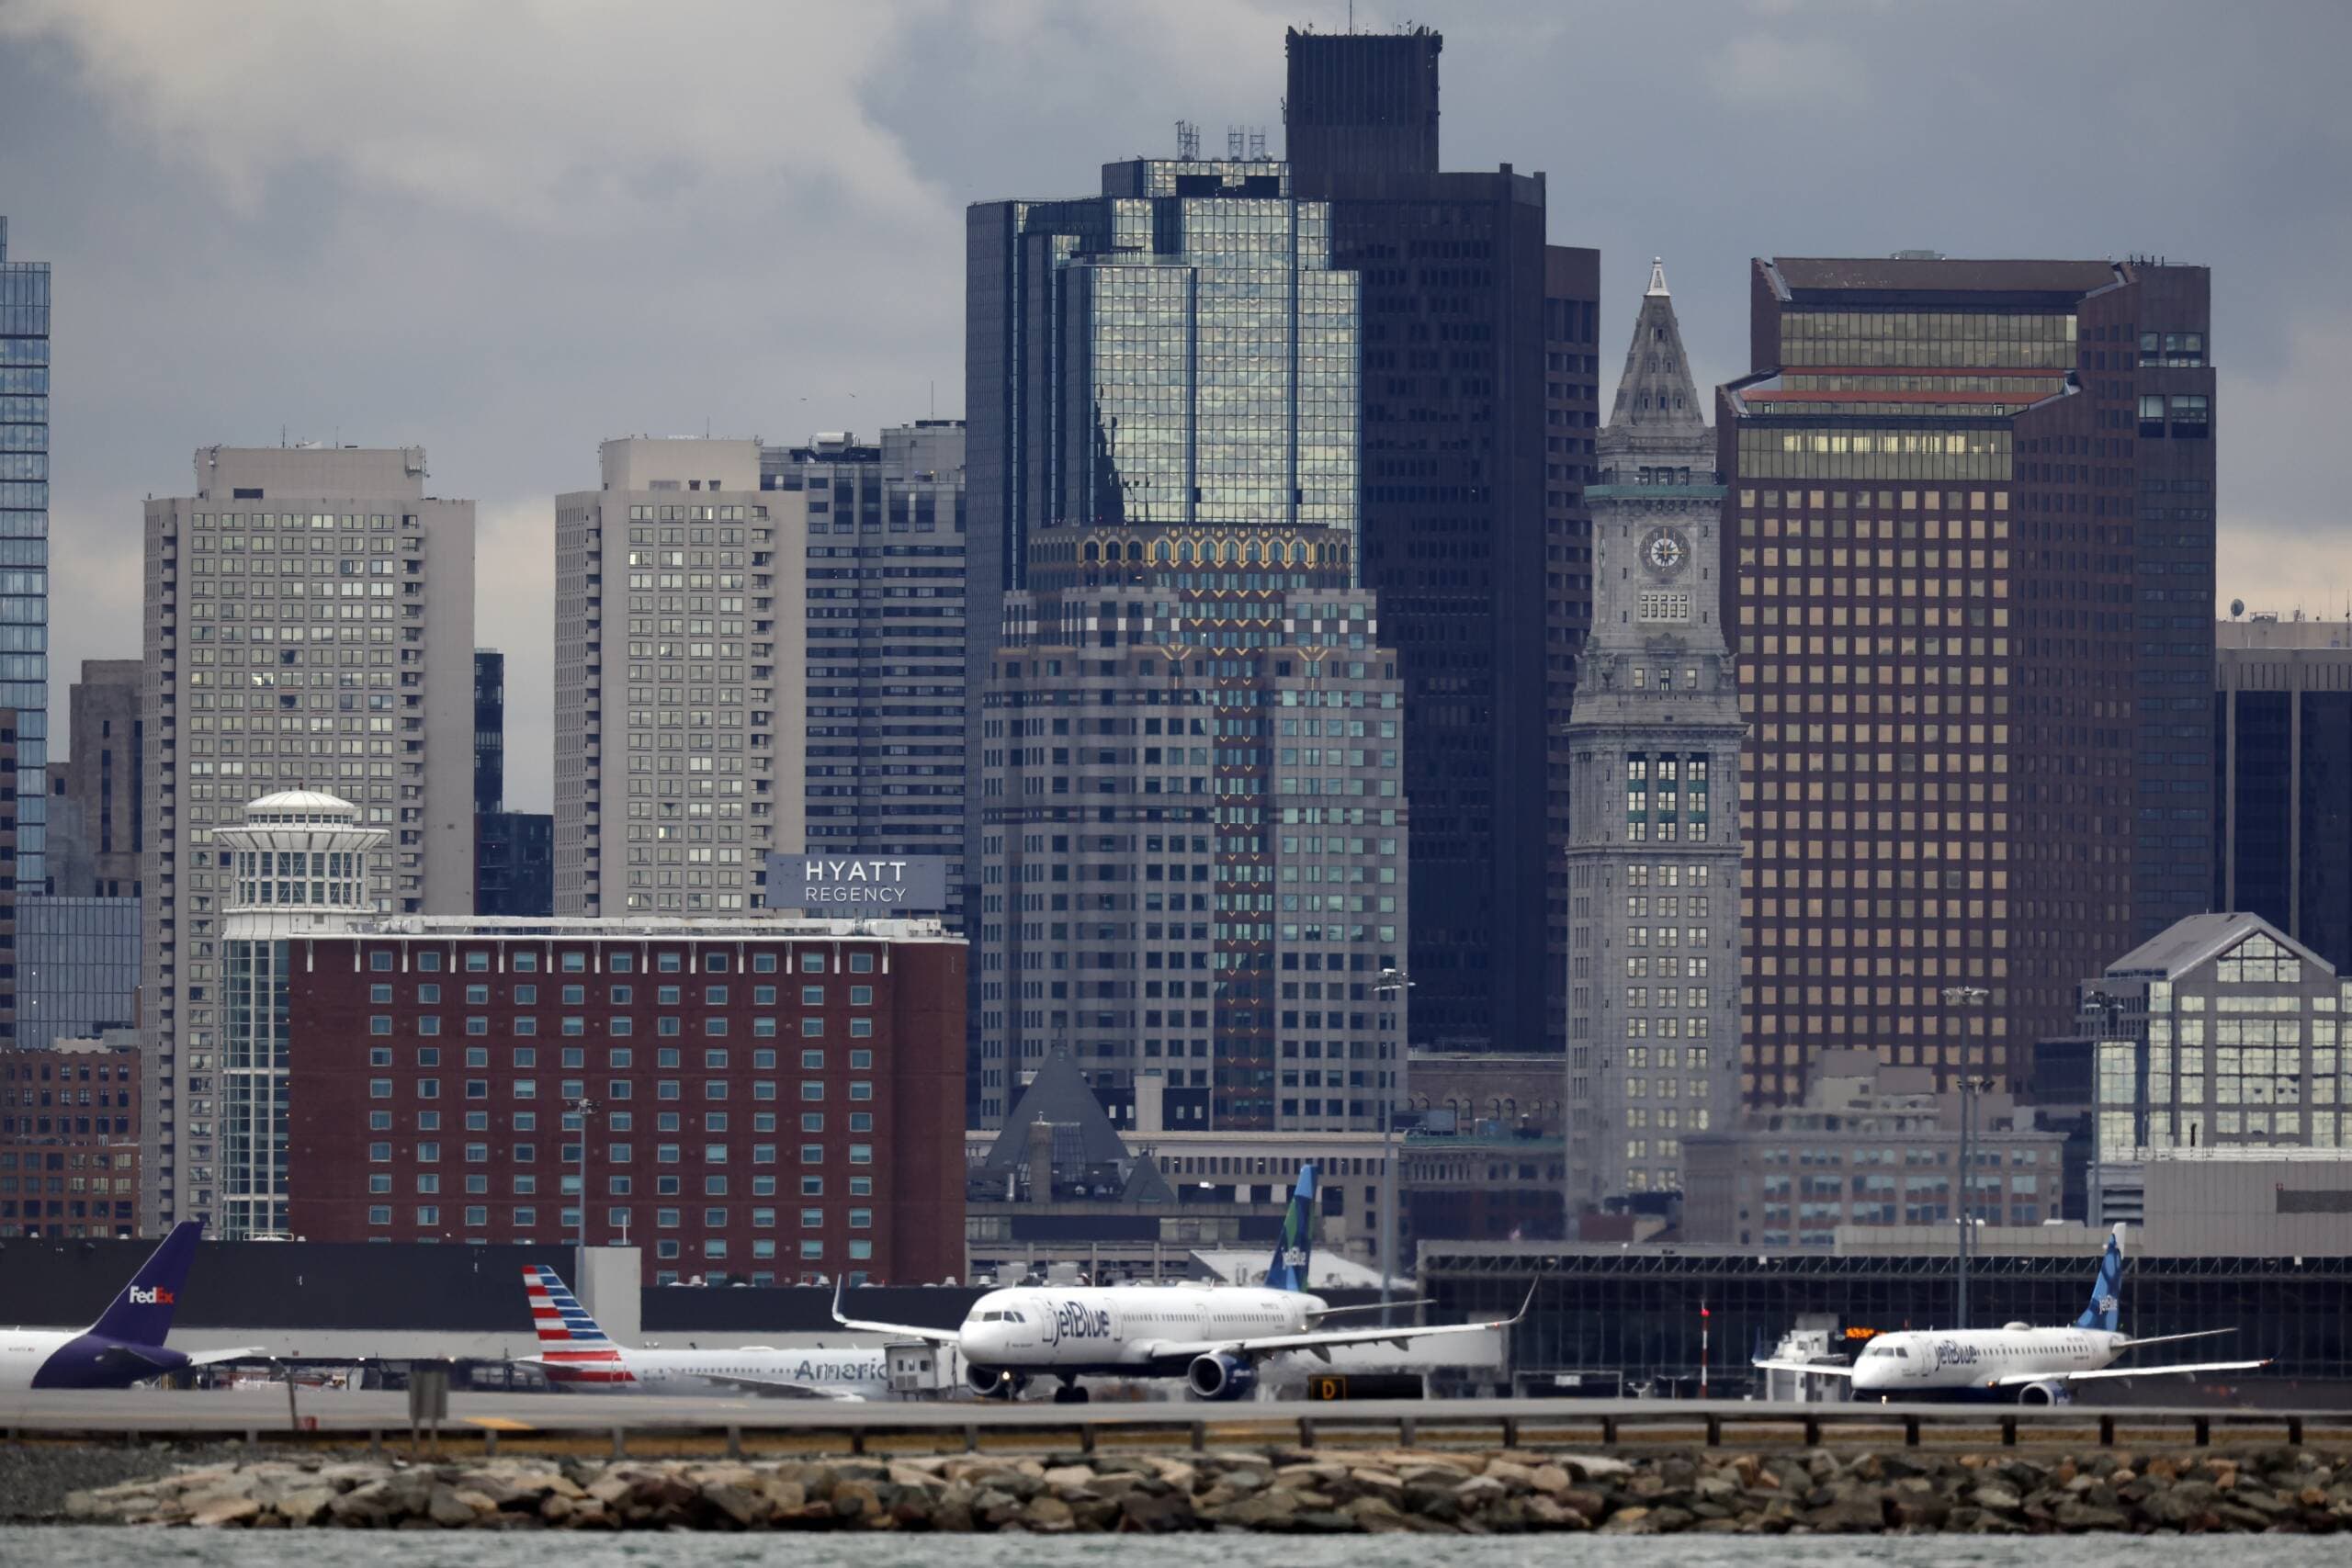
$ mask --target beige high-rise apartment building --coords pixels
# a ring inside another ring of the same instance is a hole
[[[475,524],[473,502],[428,498],[423,448],[210,446],[197,452],[195,494],[147,502],[145,518],[143,964],[143,1230],[220,1209],[224,1050],[232,1011],[248,1004],[222,966],[221,931],[230,875],[216,863],[215,829],[242,825],[249,798],[292,790],[322,790],[350,802],[385,840],[367,858],[365,899],[383,914],[466,914],[472,896],[471,743]]]
[[[804,850],[806,492],[762,492],[758,440],[625,438],[601,445],[602,488],[557,497],[555,906],[558,916],[724,915],[763,907],[765,853]]]

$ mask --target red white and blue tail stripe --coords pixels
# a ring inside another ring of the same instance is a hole
[[[551,1382],[559,1385],[629,1384],[636,1382],[620,1351],[550,1267],[526,1264],[521,1272],[542,1352],[537,1359]]]

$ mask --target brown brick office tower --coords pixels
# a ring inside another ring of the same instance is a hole
[[[2152,931],[2203,907],[2211,829],[2212,395],[2206,269],[2106,262],[1966,261],[1908,254],[1889,259],[1759,259],[1752,265],[1751,374],[1719,392],[1725,605],[1750,731],[1742,758],[1744,1086],[1754,1102],[1794,1102],[1816,1052],[1864,1046],[1892,1063],[2015,1078],[2030,1043],[2071,1024],[2075,984]]]

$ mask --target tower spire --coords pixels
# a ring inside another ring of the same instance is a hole
[[[1662,258],[1654,258],[1650,282],[1642,299],[1610,419],[1598,443],[1603,471],[1620,467],[1664,464],[1709,471],[1713,466],[1703,406],[1691,376],[1672,299],[1664,277]]]

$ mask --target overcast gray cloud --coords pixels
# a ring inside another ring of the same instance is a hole
[[[1083,193],[1105,159],[1172,147],[1172,121],[1264,126],[1279,148],[1284,23],[1345,26],[1345,4],[877,0],[835,5],[411,0],[397,7],[315,6],[298,0],[0,0],[0,201],[16,254],[57,265],[54,511],[58,693],[82,659],[137,652],[141,495],[185,492],[196,446],[309,438],[428,446],[435,491],[481,502],[480,640],[510,652],[510,792],[526,807],[548,803],[552,494],[594,482],[596,441],[614,433],[711,431],[780,438],[961,411],[962,205],[977,198]],[[2352,232],[2352,124],[2337,75],[2352,43],[2352,9],[2332,0],[2222,8],[2193,4],[1364,4],[1358,26],[1428,21],[1442,28],[1446,162],[1547,172],[1554,241],[1602,247],[1611,320],[1628,327],[1650,254],[1664,254],[1699,370],[1713,380],[1744,370],[1747,258],[1757,254],[1869,254],[1921,246],[1975,255],[2160,254],[2215,267],[2224,599],[2345,612],[2352,549],[2336,489],[2341,367],[2352,353],[2352,300],[2338,280]]]

